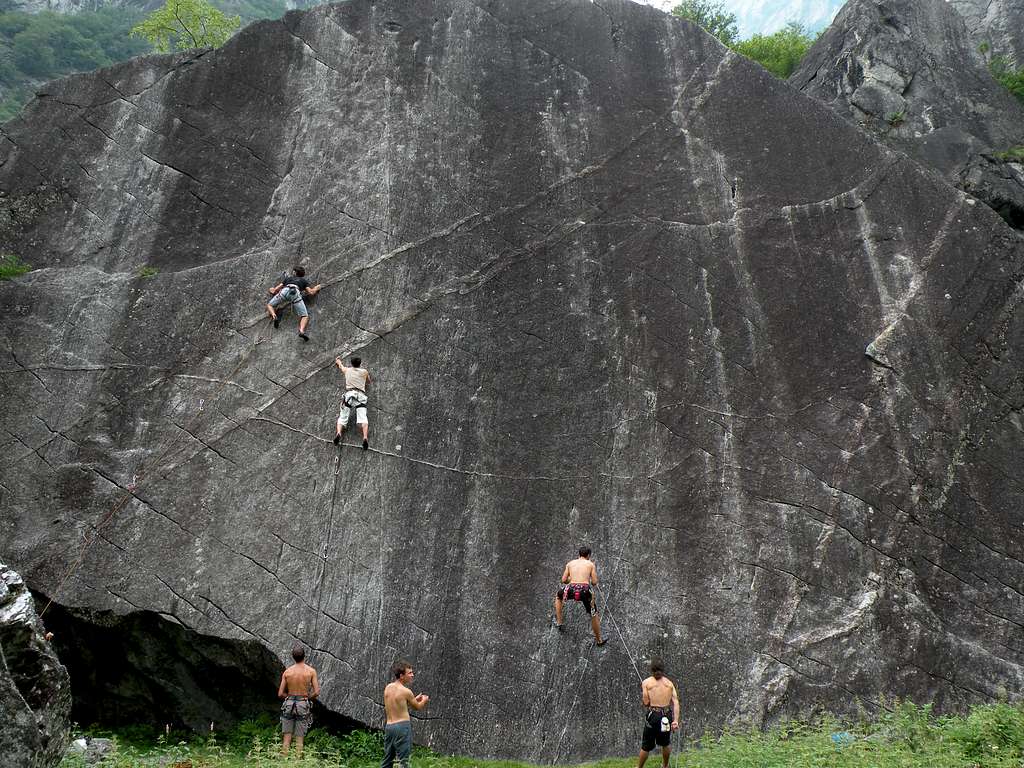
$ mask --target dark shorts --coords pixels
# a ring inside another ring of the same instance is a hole
[[[391,768],[396,761],[402,766],[408,768],[412,749],[412,733],[411,720],[399,723],[385,725],[384,733],[384,757],[381,764],[382,768]]]
[[[556,598],[563,601],[578,601],[582,603],[587,613],[592,615],[596,614],[596,605],[592,598],[591,588],[589,584],[568,584],[559,586]]]
[[[297,737],[304,737],[309,728],[312,721],[312,703],[309,699],[288,697],[282,702],[280,715],[282,734],[292,734]]]
[[[672,708],[667,708],[649,709],[645,722],[645,726],[643,732],[641,749],[646,752],[653,750],[655,746],[668,747],[671,741],[671,734]],[[662,718],[668,718],[669,730],[663,730]]]

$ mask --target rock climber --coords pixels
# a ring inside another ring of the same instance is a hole
[[[396,760],[404,768],[408,768],[412,749],[412,729],[408,706],[418,711],[423,709],[429,701],[429,696],[422,694],[415,695],[409,688],[414,678],[413,667],[407,661],[396,661],[392,666],[391,671],[393,679],[384,689],[383,697],[386,715],[386,724],[384,732],[384,756],[380,768],[391,768]]]
[[[351,366],[347,367],[343,365],[341,358],[337,357],[334,362],[345,378],[345,391],[342,397],[339,415],[336,426],[336,433],[333,441],[335,445],[339,444],[343,433],[347,426],[351,410],[356,409],[356,422],[361,428],[363,440],[362,445],[363,450],[368,450],[368,436],[367,401],[366,388],[370,381],[370,376],[367,370],[361,367],[361,359],[357,357],[351,357]]]
[[[282,699],[280,719],[283,737],[283,755],[287,756],[294,735],[297,756],[302,756],[304,738],[312,721],[312,700],[319,696],[320,690],[316,670],[305,662],[305,649],[300,645],[295,645],[292,650],[292,656],[295,663],[283,672],[277,696]]]
[[[590,615],[592,628],[597,646],[602,646],[608,641],[601,639],[600,628],[600,619],[597,614],[596,599],[592,592],[592,586],[597,587],[598,579],[595,565],[590,559],[591,549],[582,546],[579,550],[579,557],[567,563],[563,572],[560,585],[556,594],[554,605],[555,617],[555,625],[559,630],[563,630],[563,602],[568,600],[579,601]]]
[[[274,327],[279,327],[280,318],[275,311],[275,307],[291,306],[299,319],[299,326],[298,335],[305,341],[309,341],[309,337],[306,333],[309,317],[304,298],[316,295],[321,290],[321,284],[310,286],[310,281],[305,276],[305,268],[296,265],[293,277],[283,277],[282,281],[269,290],[272,297],[267,305],[268,314],[273,319]]]
[[[652,659],[650,666],[651,676],[642,681],[642,702],[647,709],[638,764],[638,768],[643,768],[649,753],[657,745],[662,747],[662,768],[667,768],[669,764],[671,734],[679,728],[680,705],[677,691],[673,682],[664,675],[664,666],[660,659]]]

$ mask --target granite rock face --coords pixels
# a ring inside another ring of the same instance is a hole
[[[417,740],[447,751],[557,761],[635,751],[640,734],[639,678],[647,659],[659,654],[682,688],[686,731],[907,695],[948,710],[1024,688],[1024,546],[1020,484],[1023,241],[993,212],[683,21],[631,2],[567,0],[348,1],[248,27],[220,50],[146,59],[52,84],[2,136],[0,244],[38,269],[0,287],[4,305],[0,546],[37,589],[70,609],[157,616],[204,636],[257,641],[283,659],[295,639],[310,645],[330,710],[378,726],[388,664],[408,657],[432,703],[415,726]],[[548,625],[561,568],[583,542],[595,550],[608,646],[595,649],[582,611],[569,609],[565,634]],[[334,356],[355,353],[371,371],[370,451],[331,443],[341,389]],[[299,341],[290,315],[275,332],[261,309],[277,273],[300,259],[324,286],[312,309],[311,342]]]
[[[959,14],[944,0],[850,0],[788,80],[796,88],[827,103],[841,115],[852,120],[887,143],[939,172],[949,181],[998,211],[1013,226],[1024,229],[1024,183],[1021,163],[1002,160],[999,154],[1024,143],[1024,106],[991,77]]]
[[[44,637],[44,630],[36,611],[32,596],[19,574],[0,562],[0,713],[0,768],[49,768],[58,764],[70,739],[71,690],[67,672]]]
[[[964,17],[968,31],[976,47],[986,43],[991,51],[998,55],[1006,55],[1016,67],[1024,67],[1024,0],[950,0],[950,4]]]

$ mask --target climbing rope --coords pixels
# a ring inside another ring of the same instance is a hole
[[[602,613],[608,615],[613,625],[634,670],[641,683],[644,679],[626,643],[623,635],[610,609],[609,603],[601,589],[595,584],[595,591],[599,596],[603,605]]]

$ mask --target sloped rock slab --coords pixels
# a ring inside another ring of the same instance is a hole
[[[52,84],[4,134],[0,173],[7,217],[1,244],[39,269],[0,288],[6,306],[1,421],[6,434],[0,542],[34,585],[72,608],[161,614],[203,634],[257,641],[282,656],[297,638],[311,647],[328,707],[364,724],[381,723],[380,692],[395,656],[409,657],[432,704],[415,726],[417,739],[442,750],[556,762],[636,750],[640,680],[646,659],[659,654],[681,684],[687,732],[893,695],[919,697],[946,711],[1024,687],[1020,462],[1022,240],[993,212],[683,21],[631,2],[566,0],[365,2],[354,0],[250,26],[219,51],[147,59]],[[594,649],[585,617],[571,610],[564,635],[548,625],[556,581],[581,542],[595,549],[608,646]],[[333,358],[357,352],[371,370],[371,451],[331,444],[341,387]],[[296,338],[293,317],[273,332],[262,311],[268,280],[300,258],[322,284],[307,345]]]

